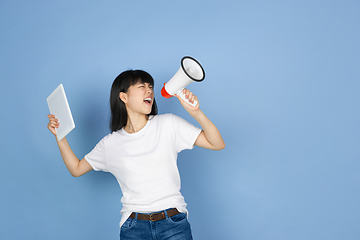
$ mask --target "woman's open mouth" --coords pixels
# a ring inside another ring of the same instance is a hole
[[[151,105],[152,101],[152,98],[148,97],[149,98],[145,98],[144,101],[145,103]]]

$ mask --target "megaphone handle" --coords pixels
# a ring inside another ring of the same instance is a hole
[[[194,107],[197,105],[197,101],[195,99],[193,103],[190,103],[188,99],[186,99],[184,92],[183,94],[183,89],[180,90],[175,94],[179,96],[186,102],[190,105]]]

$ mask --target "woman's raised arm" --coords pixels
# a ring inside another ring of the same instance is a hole
[[[226,147],[223,139],[218,129],[204,113],[200,110],[199,106],[199,102],[197,96],[193,95],[188,89],[184,89],[183,92],[188,100],[192,103],[195,99],[198,103],[195,107],[192,106],[187,103],[178,96],[177,96],[180,101],[182,105],[189,113],[201,126],[203,130],[200,134],[195,142],[195,145],[201,147],[213,150],[221,150]]]
[[[56,140],[63,160],[67,168],[71,174],[72,176],[77,177],[81,176],[86,173],[92,170],[91,166],[84,158],[80,161],[78,157],[75,155],[70,146],[65,136],[61,141]],[[56,119],[54,115],[48,114],[49,122],[47,126],[48,128],[54,135],[56,138],[56,133],[55,129],[59,127],[58,119]]]

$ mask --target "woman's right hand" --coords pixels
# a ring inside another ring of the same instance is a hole
[[[53,133],[56,137],[56,131],[55,129],[59,127],[60,123],[59,125],[58,120],[59,119],[55,118],[55,115],[50,114],[48,115],[49,121],[49,122],[47,126],[51,133]]]

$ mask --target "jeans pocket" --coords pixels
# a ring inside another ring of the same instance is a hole
[[[124,229],[122,230],[133,228],[131,227],[135,226],[136,222],[136,220],[129,217],[123,224],[121,227],[121,229]]]
[[[185,213],[179,213],[173,216],[168,218],[170,222],[177,223],[182,223],[186,221],[187,221],[187,214]]]

